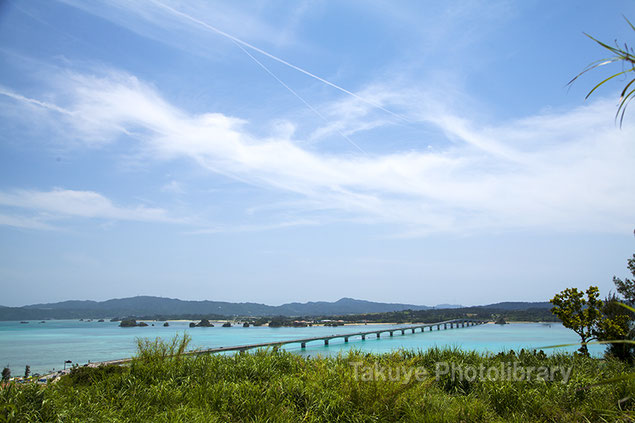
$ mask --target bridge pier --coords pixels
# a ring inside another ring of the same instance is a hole
[[[320,341],[324,341],[324,345],[328,347],[330,339],[343,338],[345,343],[348,343],[350,336],[360,336],[362,341],[365,341],[367,335],[375,334],[379,339],[382,333],[388,332],[390,337],[393,337],[395,332],[401,331],[401,335],[406,335],[408,330],[414,335],[418,329],[423,333],[427,327],[434,332],[434,326],[437,326],[437,331],[441,330],[441,324],[444,329],[448,329],[448,324],[450,329],[475,326],[488,323],[484,321],[471,319],[454,319],[442,322],[412,325],[407,327],[390,328],[372,331],[342,334],[338,335],[333,334],[325,337],[315,337],[298,339],[237,346],[210,348],[193,352],[191,354],[205,354],[232,351],[242,354],[248,350],[256,348],[270,347],[275,351],[285,344],[300,344],[301,348],[305,350],[307,342]],[[119,364],[129,362],[129,359],[115,361]]]

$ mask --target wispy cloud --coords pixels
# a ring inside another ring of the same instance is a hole
[[[422,234],[439,231],[476,231],[536,227],[560,230],[627,231],[633,223],[635,176],[631,161],[635,154],[633,129],[619,130],[612,125],[613,103],[601,101],[566,111],[554,112],[496,124],[481,124],[473,118],[452,114],[442,104],[409,111],[412,116],[443,131],[452,142],[427,150],[373,154],[338,155],[313,152],[301,148],[298,140],[278,135],[259,137],[248,132],[245,120],[218,113],[192,114],[178,108],[164,99],[157,89],[127,74],[113,72],[102,77],[75,74],[58,87],[60,108],[71,112],[72,118],[60,116],[66,123],[68,132],[83,140],[86,134],[100,134],[104,142],[115,141],[123,132],[136,141],[147,158],[154,160],[190,159],[209,172],[219,173],[249,184],[296,195],[298,200],[288,212],[294,215],[290,221],[303,221],[306,215],[327,210],[330,218],[367,223],[376,222],[401,224],[404,234]],[[97,195],[82,194],[92,200],[85,204],[73,195],[53,192],[43,197],[31,193],[29,203],[61,213],[63,205],[53,200],[67,196],[86,214],[156,220],[167,219],[159,210],[135,209],[123,211]],[[400,98],[398,91],[393,91],[391,103],[417,104],[412,91]],[[18,202],[15,196],[4,194],[0,203]],[[12,96],[14,100],[36,105],[31,99]]]
[[[161,186],[161,190],[165,192],[169,192],[175,194],[182,194],[185,192],[183,187],[182,184],[175,180],[173,180]]]
[[[16,228],[30,229],[43,230],[52,230],[56,229],[56,227],[44,222],[42,222],[42,218],[36,217],[30,217],[18,215],[12,215],[0,213],[0,226],[8,226]]]
[[[90,2],[74,0],[59,0],[62,2],[126,28],[144,37],[155,40],[175,48],[186,50],[194,54],[209,57],[213,57],[228,48],[235,53],[235,47],[214,33],[209,37],[200,36],[205,31],[191,20],[180,19],[170,10],[176,10],[221,29],[231,28],[235,36],[248,40],[255,40],[268,46],[296,46],[301,43],[296,34],[297,22],[306,12],[309,5],[307,1],[298,1],[283,8],[276,8],[268,19],[259,17],[272,7],[264,1],[252,2],[246,11],[242,5],[231,2],[216,2],[212,3],[202,0],[187,1],[171,0],[130,1],[124,0],[97,0]]]
[[[49,191],[19,190],[0,192],[0,205],[4,210],[12,209],[13,215],[0,214],[0,225],[34,229],[54,229],[52,222],[70,218],[77,218],[157,222],[178,222],[179,220],[170,217],[165,210],[143,206],[125,207],[115,205],[111,200],[96,192],[59,189]],[[24,215],[25,211],[30,215]]]

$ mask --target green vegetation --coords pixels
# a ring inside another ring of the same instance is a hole
[[[621,294],[623,298],[623,301],[632,306],[635,305],[635,254],[633,254],[633,257],[628,260],[627,266],[634,278],[633,280],[626,278],[623,280],[614,276],[613,281],[619,294]]]
[[[379,355],[355,351],[343,356],[309,358],[282,351],[263,351],[233,355],[183,355],[188,339],[175,339],[170,342],[140,340],[138,354],[129,367],[108,366],[76,368],[67,376],[48,386],[11,384],[0,391],[0,420],[15,422],[62,421],[155,422],[245,422],[258,421],[281,422],[375,422],[408,421],[452,422],[463,421],[502,422],[523,422],[630,421],[634,415],[635,381],[629,380],[596,386],[591,386],[604,379],[619,376],[629,370],[628,364],[615,360],[601,360],[578,355],[557,354],[547,357],[541,352],[512,352],[490,355],[447,349],[432,349],[424,352],[402,351]],[[435,378],[435,366],[440,362],[469,366],[501,367],[516,361],[522,367],[539,366],[573,368],[567,384],[560,377],[552,381],[526,381],[460,380],[448,374]],[[361,378],[359,368],[426,369],[430,374],[419,380],[405,377]]]
[[[221,320],[229,317],[246,316],[291,316],[380,312],[410,309],[426,309],[430,307],[404,304],[379,303],[348,298],[343,298],[335,302],[292,303],[275,306],[253,303],[234,303],[215,301],[192,301],[146,296],[129,297],[98,302],[90,301],[74,301],[18,307],[0,307],[0,320],[71,319],[99,319],[116,316],[113,320],[119,321],[125,318],[133,318],[139,320],[148,320],[152,319],[165,320],[176,318],[190,320],[199,320],[204,317],[213,320]]]
[[[11,372],[9,368],[10,367],[4,367],[2,371],[2,381],[4,382],[8,381],[11,377]]]
[[[199,323],[190,322],[189,327],[214,327],[214,326],[208,319],[202,318]],[[167,322],[163,325],[166,326]]]
[[[612,79],[623,75],[628,77],[628,72],[635,72],[635,55],[632,48],[625,43],[622,48],[616,41],[614,47],[600,41],[588,34],[584,34],[613,55],[592,63],[568,83],[571,84],[581,76],[587,72],[612,63],[619,63],[622,67],[622,71],[613,74],[600,82],[591,89],[585,98],[587,98],[597,89]],[[621,127],[626,109],[628,105],[635,95],[635,87],[632,86],[635,82],[635,76],[624,87],[620,95],[618,108],[616,114],[616,121],[619,117]],[[635,27],[629,20],[625,18],[630,27],[635,31]]]
[[[633,323],[635,314],[623,306],[622,299],[614,294],[610,294],[605,301],[602,310],[604,317],[598,324],[597,337],[598,341],[617,341],[608,345],[607,353],[619,359],[633,362],[635,358],[635,326]]]
[[[603,304],[599,297],[599,288],[592,286],[586,290],[587,299],[584,298],[584,293],[575,288],[569,288],[554,296],[551,301],[554,306],[552,309],[553,314],[559,317],[565,327],[571,329],[580,336],[581,340],[580,354],[589,355],[586,343],[597,338],[597,328],[602,318],[602,312]]]
[[[122,327],[135,327],[139,326],[136,320],[134,319],[122,319],[119,326]]]
[[[587,342],[594,340],[605,342],[610,341],[607,354],[624,361],[633,362],[635,358],[635,314],[632,308],[635,298],[635,281],[627,278],[623,281],[615,276],[613,278],[617,291],[623,298],[613,293],[609,294],[603,302],[599,298],[599,289],[593,285],[586,290],[587,296],[586,300],[583,293],[574,288],[566,289],[557,295],[550,301],[554,306],[551,311],[560,318],[564,326],[573,330],[581,337],[580,353],[588,356]],[[628,259],[628,268],[635,277],[635,254],[632,259]]]
[[[272,327],[305,327],[326,320],[350,323],[363,323],[367,322],[380,323],[429,323],[452,319],[469,318],[488,321],[493,321],[503,317],[506,321],[555,322],[559,320],[550,311],[550,304],[546,302],[533,303],[527,302],[521,303],[501,303],[484,306],[480,306],[433,309],[408,309],[400,311],[392,311],[365,313],[329,314],[319,314],[303,315],[299,314],[267,316],[247,315],[236,315],[232,316],[235,321],[247,322],[251,325],[256,326],[268,325]],[[216,320],[226,320],[227,316],[204,314],[188,315],[173,314],[169,315],[150,315],[142,316],[141,319],[148,320],[199,320],[203,319]]]
[[[613,281],[616,287],[617,292],[621,297],[616,294],[609,294],[604,302],[604,306],[602,311],[605,317],[599,326],[598,339],[602,341],[616,340],[621,342],[610,343],[607,353],[612,355],[622,360],[633,362],[635,358],[635,313],[624,305],[632,307],[635,306],[635,253],[632,258],[628,260],[627,266],[634,278],[630,279],[626,278],[623,280],[614,276]]]
[[[505,308],[493,306],[483,306],[446,309],[412,310],[408,310],[393,312],[328,316],[320,316],[314,319],[322,319],[341,320],[348,323],[370,322],[375,323],[432,323],[441,321],[465,318],[486,321],[495,321],[502,318],[506,321],[555,322],[559,319],[552,314],[548,306],[542,307],[531,306],[528,302],[524,308]]]
[[[495,319],[495,323],[497,324],[501,324],[502,325],[507,324],[507,321],[503,318],[505,317],[498,317]]]

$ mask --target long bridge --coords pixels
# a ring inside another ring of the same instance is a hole
[[[483,324],[483,321],[468,319],[454,319],[445,321],[433,323],[413,325],[395,328],[388,328],[359,332],[304,338],[237,346],[219,347],[193,351],[192,354],[218,353],[219,352],[234,351],[243,352],[251,349],[272,347],[277,348],[284,345],[291,344],[299,344],[302,349],[306,348],[306,344],[310,342],[323,341],[325,346],[329,346],[329,341],[334,339],[343,338],[345,343],[348,343],[350,338],[359,337],[363,340],[368,336],[376,336],[376,338],[380,338],[382,334],[388,334],[389,337],[393,337],[395,333],[401,332],[401,336],[409,332],[413,334],[417,331],[423,332],[427,329],[432,332],[435,327],[439,330],[444,329],[448,329],[460,328]]]
[[[429,331],[445,329],[463,328],[478,325],[485,323],[484,321],[469,319],[454,319],[440,322],[405,326],[389,328],[378,329],[367,331],[313,337],[252,344],[233,346],[211,348],[186,352],[185,354],[194,354],[198,355],[203,354],[236,351],[240,353],[251,349],[272,347],[276,349],[283,345],[292,344],[299,344],[302,349],[306,348],[307,343],[311,342],[322,341],[326,347],[332,339],[343,338],[345,343],[349,343],[349,339],[359,337],[364,340],[369,336],[374,336],[379,339],[383,334],[393,338],[395,333],[400,333],[405,336],[408,333],[412,333]],[[127,363],[132,361],[132,358],[121,359],[90,363],[89,366],[96,366],[104,364],[113,364],[118,365]],[[57,375],[54,373],[45,377]]]

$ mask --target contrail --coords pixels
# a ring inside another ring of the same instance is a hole
[[[155,0],[153,0],[154,3],[174,14],[204,27],[237,43],[260,53],[274,60],[300,72],[351,96],[363,102],[379,109],[403,121],[410,122],[407,118],[388,109],[374,102],[364,98],[346,89],[316,75],[263,50],[255,46],[229,34],[207,23]]]
[[[239,48],[261,67],[271,76],[276,80],[284,87],[288,90],[308,107],[312,111],[319,117],[327,123],[329,123],[325,116],[312,106],[302,97],[294,90],[285,83],[280,79],[269,69],[262,63],[246,50],[242,45],[238,44],[234,41]],[[336,131],[352,145],[362,153],[366,153],[361,147],[340,130],[341,129],[336,128]]]
[[[21,95],[4,89],[5,88],[0,87],[0,94],[16,100],[32,104],[67,115],[73,115],[73,112],[58,106],[54,104],[43,102],[39,100],[27,97]]]

